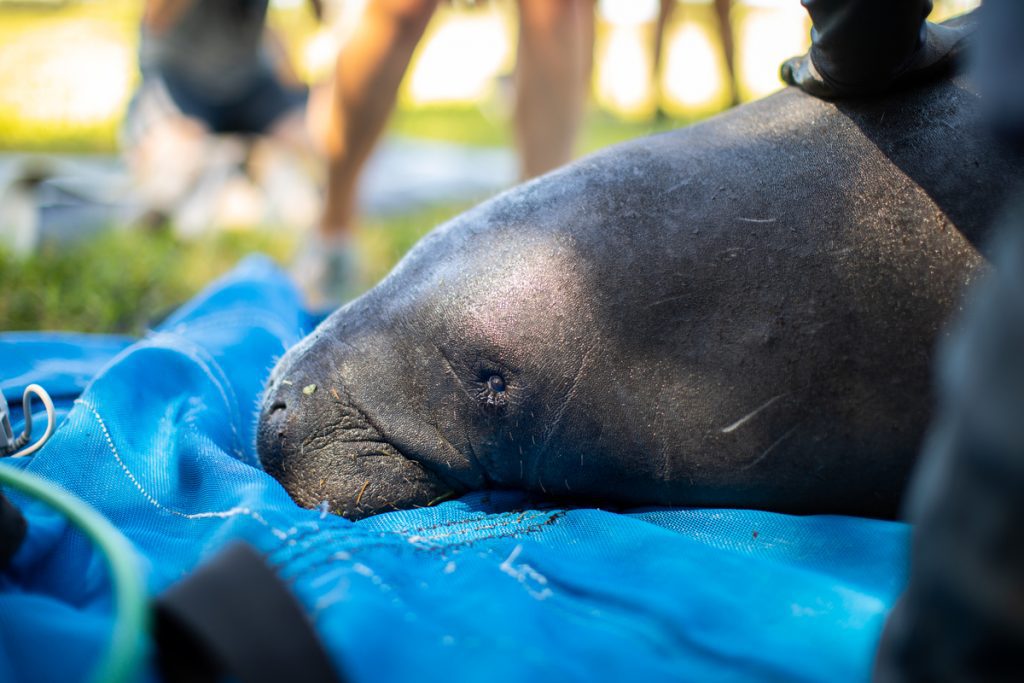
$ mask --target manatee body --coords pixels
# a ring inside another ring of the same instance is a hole
[[[790,89],[692,127],[611,148],[499,196],[432,231],[377,287],[335,313],[282,359],[270,379],[260,417],[259,450],[263,465],[302,506],[329,501],[332,510],[350,517],[430,504],[477,488],[514,488],[620,504],[739,506],[781,511],[889,515],[895,512],[930,414],[930,360],[945,321],[958,309],[963,288],[988,267],[979,250],[996,210],[1024,176],[1021,164],[989,140],[975,116],[977,96],[955,78],[886,98],[836,106]]]

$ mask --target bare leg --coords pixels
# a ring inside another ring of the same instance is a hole
[[[516,74],[516,92],[515,125],[521,160],[520,173],[521,179],[531,178],[564,164],[571,159],[589,90],[593,39],[593,0],[519,0],[520,25]]]
[[[714,6],[719,28],[719,32],[728,74],[728,82],[730,89],[731,106],[739,105],[740,101],[735,68],[735,52],[734,39],[730,15],[732,0],[714,0]]]
[[[652,77],[653,87],[658,101],[657,108],[657,114],[659,118],[664,117],[665,113],[661,105],[661,97],[660,93],[662,72],[664,44],[664,34],[668,23],[675,8],[676,0],[659,0],[659,11],[655,26],[652,62]]]
[[[579,8],[580,33],[582,37],[582,43],[581,47],[582,55],[581,65],[583,70],[581,75],[583,90],[582,96],[583,100],[582,105],[585,110],[591,92],[595,38],[596,6],[598,0],[581,0]]]
[[[321,235],[326,238],[341,239],[351,230],[356,201],[356,188],[360,172],[383,130],[395,103],[397,92],[412,55],[437,5],[439,0],[370,0],[360,21],[359,28],[338,55],[331,108],[324,144],[328,159],[328,180],[324,214],[321,224]]]

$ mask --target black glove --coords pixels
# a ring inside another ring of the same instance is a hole
[[[937,77],[951,70],[962,56],[969,39],[975,28],[975,22],[964,22],[954,25],[925,22],[923,33],[923,39],[911,57],[893,70],[883,75],[876,73],[865,76],[866,80],[843,79],[816,64],[812,58],[816,52],[814,48],[807,54],[791,58],[782,64],[780,74],[783,81],[817,97],[832,99],[876,94],[896,89]],[[847,59],[857,58],[851,54]]]

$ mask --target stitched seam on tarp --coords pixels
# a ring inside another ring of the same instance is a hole
[[[407,543],[411,534],[445,528],[464,526],[469,528],[462,530],[456,530],[451,533],[462,535],[472,532],[520,523],[528,520],[532,523],[534,519],[560,511],[527,511],[522,512],[480,513],[470,517],[414,527],[404,527],[393,529],[372,530],[357,526],[343,527],[310,527],[300,530],[290,536],[287,546],[281,546],[281,549],[320,540],[341,532],[347,537],[359,536],[367,538],[385,534],[394,534]],[[500,525],[491,525],[477,526],[481,522],[509,517],[513,515],[517,518]],[[445,536],[430,536],[428,540],[435,540]],[[531,513],[537,513],[531,518],[526,516]],[[379,546],[387,544],[375,544]]]
[[[443,543],[431,545],[420,545],[407,541],[410,546],[417,550],[439,553],[449,550],[470,547],[480,542],[502,538],[513,538],[536,533],[545,527],[550,525],[566,514],[566,511],[560,511],[552,514],[546,519],[525,527],[513,528],[517,523],[512,523],[501,525],[496,525],[486,528],[505,528],[510,530],[506,532],[494,533],[450,543]]]
[[[298,551],[305,553],[315,553],[322,549],[313,545],[330,541],[341,540],[336,538],[339,534],[345,541],[355,541],[357,537],[368,538],[372,537],[365,533],[351,527],[320,527],[313,522],[314,527],[301,530],[293,527],[290,531],[287,538],[283,538],[281,543],[274,549],[267,552],[267,559],[279,564],[286,562],[289,558],[274,559],[274,556],[284,551],[288,551],[293,555]],[[380,537],[381,533],[391,533],[389,532],[373,533],[373,537]],[[401,537],[396,537],[395,544],[401,541]],[[332,547],[331,552],[337,552]],[[375,545],[388,545],[379,543]]]
[[[420,540],[429,542],[436,541],[453,536],[463,536],[477,532],[522,524],[526,528],[531,527],[535,520],[540,519],[545,517],[550,518],[550,513],[545,512],[535,514],[531,516],[527,513],[522,513],[515,518],[504,521],[496,521],[492,524],[488,524],[469,526],[459,529],[454,529],[450,532],[446,534],[440,534],[424,537],[417,534],[404,537],[407,542],[414,544]]]
[[[411,549],[416,552],[442,556],[446,551],[470,547],[479,542],[504,538],[513,538],[533,534],[550,525],[566,514],[564,509],[551,514],[547,519],[525,527],[513,528],[508,531],[484,535],[478,538],[461,540],[450,544],[418,545],[403,538],[404,543],[394,542],[379,542],[362,544],[344,548],[345,558],[338,557],[338,551],[332,549],[329,556],[312,562],[299,570],[285,575],[288,581],[297,582],[340,561],[355,561],[356,556],[364,551],[385,548],[394,550]],[[281,569],[283,575],[289,567],[290,557],[274,561]],[[516,523],[510,523],[486,527],[489,529],[514,527]],[[335,531],[325,529],[321,531]]]
[[[482,513],[476,516],[455,520],[450,520],[429,525],[414,527],[407,527],[396,529],[396,532],[402,534],[432,530],[444,527],[448,527],[471,524],[489,519],[506,515],[518,514],[514,512],[502,512],[500,513]]]
[[[178,517],[191,520],[217,518],[228,518],[241,515],[249,517],[265,527],[276,537],[282,541],[288,538],[287,533],[273,526],[257,512],[245,507],[234,507],[227,510],[196,513],[186,513],[163,505],[150,494],[141,484],[128,467],[120,455],[115,445],[103,419],[97,409],[91,404],[81,399],[74,402],[84,406],[90,410],[95,418],[115,459],[126,476],[145,499],[152,505],[158,509]]]
[[[524,529],[533,530],[537,519],[546,518],[542,525],[558,514],[564,514],[564,511],[529,511],[531,512],[487,514],[466,520],[450,520],[446,522],[418,527],[382,530],[372,535],[387,534],[395,535],[396,539],[412,544],[422,543],[421,548],[426,549],[431,546],[453,546],[466,544],[466,539],[445,544],[444,539],[494,529],[522,525]],[[324,540],[338,534],[343,534],[347,540],[354,536],[371,537],[367,532],[357,527],[340,528],[336,527],[315,527],[298,531],[288,539],[287,547],[304,546]],[[457,526],[466,527],[461,529],[454,529],[448,534],[441,534],[420,538],[417,534],[409,535],[409,531],[426,531]],[[394,543],[374,543],[356,547],[365,547],[372,545],[376,547],[391,545]],[[492,519],[496,523],[478,524]],[[515,519],[507,518],[516,513]],[[488,537],[482,535],[481,540]]]

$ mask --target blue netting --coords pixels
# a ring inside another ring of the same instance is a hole
[[[254,467],[255,408],[262,383],[276,358],[309,327],[292,287],[266,259],[250,259],[142,340],[57,334],[0,335],[0,387],[16,411],[23,386],[34,381],[54,391],[64,418],[54,438],[34,458],[0,465],[24,467],[69,489],[105,514],[137,547],[151,592],[159,592],[233,539],[246,539],[267,555],[304,604],[336,664],[352,681],[512,680],[867,681],[883,619],[906,580],[908,528],[902,524],[841,517],[797,517],[743,510],[655,509],[614,512],[591,509],[555,509],[513,492],[476,494],[429,509],[386,514],[357,523],[297,508],[275,481]],[[88,673],[109,633],[111,600],[104,564],[93,547],[58,516],[23,496],[12,496],[29,517],[30,535],[10,571],[0,577],[0,681],[76,680]]]

